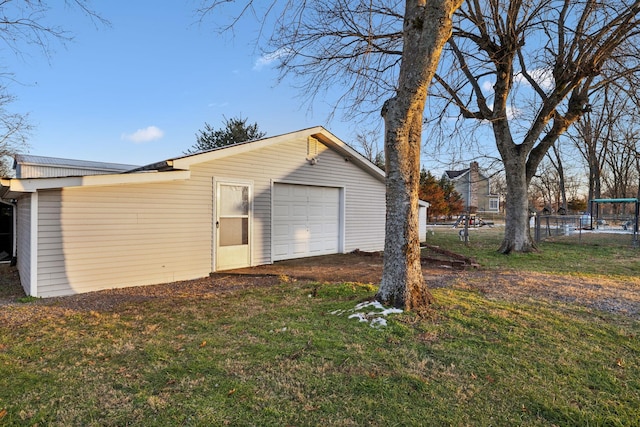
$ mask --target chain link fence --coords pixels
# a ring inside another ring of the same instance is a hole
[[[566,241],[584,244],[615,246],[627,246],[640,247],[636,219],[628,217],[594,218],[587,214],[579,215],[543,215],[537,214],[532,217],[532,226],[534,233],[534,238],[536,242],[554,238],[561,238]]]

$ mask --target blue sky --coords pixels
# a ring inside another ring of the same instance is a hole
[[[18,99],[9,107],[13,111],[29,113],[31,122],[35,127],[30,139],[29,154],[135,164],[145,164],[180,155],[195,142],[195,134],[207,122],[217,128],[222,126],[223,115],[230,119],[241,115],[271,136],[318,125],[324,126],[348,143],[353,142],[354,128],[336,118],[328,123],[329,105],[315,104],[311,112],[299,99],[300,93],[287,82],[276,84],[277,71],[260,56],[253,43],[256,27],[238,28],[234,36],[215,33],[210,22],[199,25],[192,1],[153,2],[145,0],[111,0],[107,2],[92,2],[94,9],[111,23],[110,27],[100,26],[78,11],[55,5],[47,20],[72,32],[75,39],[64,46],[53,44],[54,50],[48,59],[36,47],[23,49],[27,55],[16,57],[6,51],[2,52],[7,69],[15,74],[16,81],[8,88]]]

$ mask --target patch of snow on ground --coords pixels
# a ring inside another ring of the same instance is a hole
[[[370,326],[373,327],[382,327],[387,326],[387,321],[385,318],[379,317],[381,318],[376,318],[372,319]]]
[[[362,313],[356,313],[348,316],[348,318],[356,318],[361,322],[368,322],[368,320],[364,314]]]
[[[403,313],[403,310],[395,308],[385,308],[379,301],[371,301],[358,304],[351,310],[342,310],[342,309],[331,311],[330,314],[335,315],[341,315],[347,313],[353,313],[348,316],[349,319],[353,318],[358,319],[359,322],[366,322],[370,324],[370,326],[375,328],[387,326],[387,321],[385,317],[391,314]]]

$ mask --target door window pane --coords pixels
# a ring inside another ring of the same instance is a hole
[[[246,186],[220,185],[220,216],[233,216],[248,215],[249,209],[248,187]]]
[[[248,245],[248,218],[220,218],[219,233],[219,245],[223,246]]]

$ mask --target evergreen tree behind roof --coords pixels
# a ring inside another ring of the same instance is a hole
[[[196,133],[197,142],[189,149],[184,154],[192,154],[239,143],[249,141],[260,139],[266,136],[265,132],[260,131],[257,123],[247,124],[248,119],[240,116],[229,119],[224,118],[224,126],[219,129],[215,129],[209,124],[205,122],[205,127]]]

